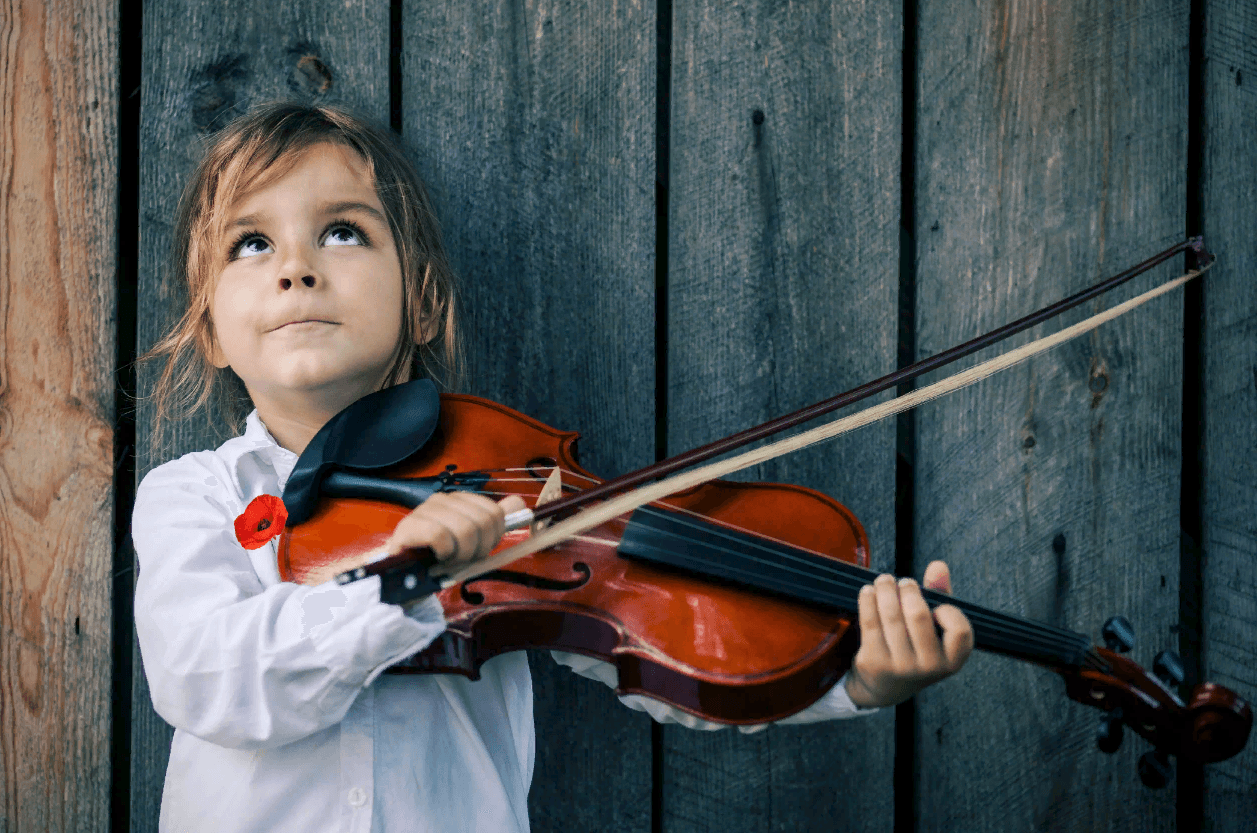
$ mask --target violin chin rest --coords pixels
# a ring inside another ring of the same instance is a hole
[[[371,393],[348,406],[328,421],[310,441],[295,464],[282,496],[288,515],[288,526],[295,526],[308,520],[315,512],[325,476],[334,470],[367,471],[396,465],[418,451],[428,442],[436,428],[440,413],[440,397],[434,384],[428,379],[419,379]]]

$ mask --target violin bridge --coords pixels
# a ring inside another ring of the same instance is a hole
[[[556,463],[540,492],[534,505],[534,509],[558,498],[562,495],[561,473],[560,468]],[[530,527],[530,534],[535,535],[551,523],[549,518],[534,522]]]

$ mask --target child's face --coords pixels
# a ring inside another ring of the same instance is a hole
[[[309,149],[290,172],[262,188],[246,192],[231,208],[217,255],[226,260],[212,295],[211,308],[216,347],[212,360],[217,367],[231,367],[244,382],[264,422],[275,420],[323,421],[382,384],[400,338],[402,309],[402,271],[383,207],[367,178],[365,164],[352,149],[324,142]],[[235,246],[242,233],[249,235]]]

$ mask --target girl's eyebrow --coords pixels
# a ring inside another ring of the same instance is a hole
[[[318,212],[323,215],[337,214],[352,211],[358,211],[368,214],[382,224],[387,226],[387,220],[379,210],[370,205],[359,201],[348,200],[321,204],[318,208]],[[226,226],[228,230],[243,226],[257,225],[264,213],[254,213],[237,218]]]

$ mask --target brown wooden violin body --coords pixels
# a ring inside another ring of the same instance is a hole
[[[393,670],[423,673],[455,672],[476,679],[480,664],[501,653],[530,647],[579,652],[616,664],[622,693],[642,693],[709,719],[735,723],[763,722],[790,715],[819,698],[846,671],[857,644],[848,618],[623,558],[616,552],[623,521],[615,522],[440,593],[449,628],[434,644]],[[559,432],[501,405],[471,396],[442,395],[440,423],[428,445],[384,476],[396,478],[435,477],[454,464],[457,472],[508,470],[493,477],[488,491],[498,497],[515,492],[532,505],[555,464],[561,467],[566,485],[584,487],[601,482],[578,465],[573,454],[577,433]],[[858,565],[868,567],[868,542],[862,526],[850,511],[828,496],[799,486],[715,481],[668,498],[665,504]],[[361,499],[322,499],[316,515],[280,538],[279,565],[283,580],[301,582],[315,569],[380,548],[408,509]],[[506,548],[528,532],[508,532],[498,549]]]

